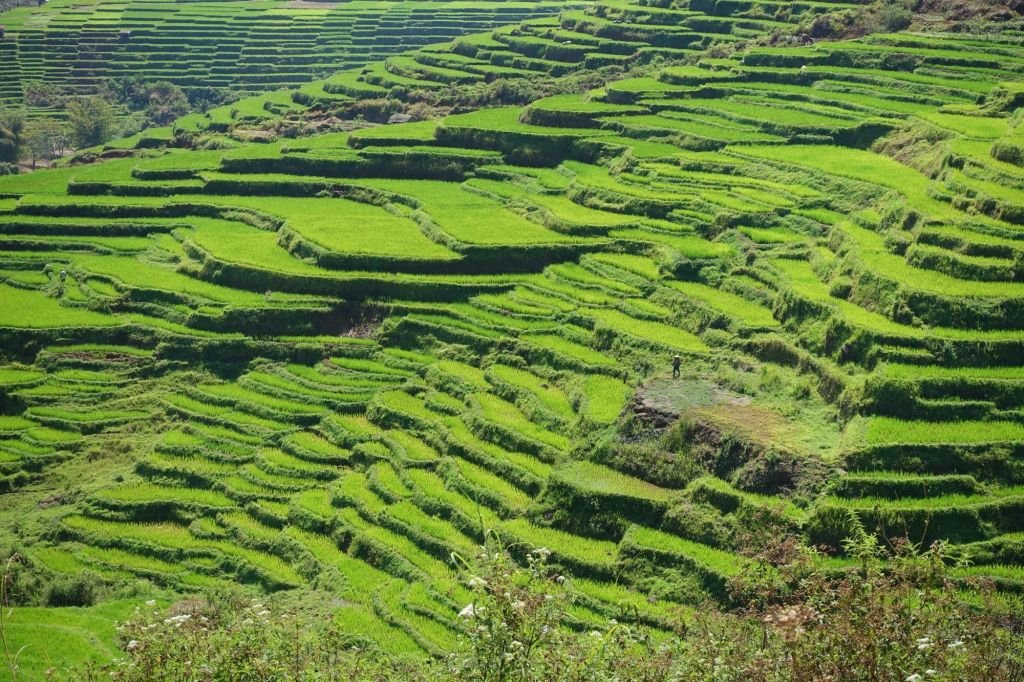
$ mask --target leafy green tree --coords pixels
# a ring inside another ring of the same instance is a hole
[[[132,110],[140,110],[146,107],[148,102],[148,94],[147,83],[142,75],[129,75],[108,79],[101,87],[101,93],[111,101],[115,101]]]
[[[71,130],[71,140],[76,147],[86,147],[101,144],[107,141],[112,137],[115,127],[115,120],[113,108],[100,96],[90,96],[69,101],[66,110]]]
[[[67,96],[63,89],[51,83],[40,81],[28,81],[24,85],[25,100],[29,105],[43,107],[59,107],[65,104]]]
[[[25,143],[25,120],[24,113],[19,110],[0,110],[0,163],[17,163]]]
[[[167,81],[159,81],[148,87],[148,98],[147,115],[150,121],[157,125],[166,125],[172,122],[189,111],[189,101],[181,88]]]
[[[206,111],[214,106],[218,106],[232,99],[237,98],[237,95],[225,88],[217,88],[205,86],[190,87],[186,94],[188,98],[190,106],[193,111]]]
[[[53,118],[47,117],[30,121],[26,127],[26,141],[25,150],[34,170],[39,160],[49,161],[62,155],[68,146],[69,134],[67,127],[59,121]]]

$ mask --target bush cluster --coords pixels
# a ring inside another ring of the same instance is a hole
[[[326,606],[294,605],[282,608],[223,592],[180,602],[165,610],[150,602],[119,628],[123,656],[109,665],[82,670],[78,679],[122,682],[176,680],[379,680],[517,682],[644,680],[778,682],[822,680],[983,680],[1010,682],[1024,676],[1024,638],[1020,637],[1019,603],[997,595],[986,584],[974,584],[969,598],[952,582],[941,543],[923,551],[903,542],[884,550],[862,529],[847,544],[847,551],[859,561],[857,567],[836,578],[821,570],[814,554],[788,539],[777,543],[758,558],[774,568],[745,570],[730,579],[729,590],[741,607],[728,613],[711,606],[676,620],[673,637],[652,637],[648,630],[609,619],[603,627],[569,627],[577,598],[570,578],[552,568],[546,548],[535,549],[518,565],[495,539],[471,557],[454,556],[471,598],[458,615],[464,626],[457,651],[438,659],[419,661],[394,659],[343,633]]]

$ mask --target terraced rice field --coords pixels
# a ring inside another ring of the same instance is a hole
[[[152,81],[166,80],[184,87],[222,88],[242,93],[255,93],[274,88],[300,85],[338,70],[363,65],[414,47],[558,11],[562,3],[485,1],[481,2],[349,2],[273,0],[268,2],[224,1],[179,3],[172,0],[129,0],[95,3],[52,0],[39,8],[20,8],[0,14],[0,24],[6,28],[0,42],[0,59],[4,65],[0,78],[0,104],[14,105],[23,102],[25,84],[36,82],[52,84],[80,94],[89,93],[110,78],[138,76]]]
[[[139,577],[181,594],[229,582],[260,592],[326,587],[344,599],[338,617],[351,632],[398,654],[440,654],[451,648],[468,595],[449,560],[472,551],[492,529],[515,548],[547,547],[578,584],[577,628],[615,618],[667,628],[667,613],[710,598],[726,601],[728,579],[749,564],[738,538],[745,514],[765,513],[811,542],[840,550],[856,515],[869,531],[925,542],[944,539],[1005,589],[1024,590],[1024,288],[1024,173],[1017,126],[1022,57],[1017,26],[999,26],[986,35],[877,34],[853,41],[703,52],[785,26],[760,3],[733,2],[712,17],[697,2],[662,8],[608,1],[410,52],[313,84],[345,98],[374,97],[411,79],[435,89],[511,77],[557,77],[606,64],[687,57],[691,62],[582,93],[420,122],[208,151],[172,150],[0,179],[0,348],[0,480],[4,516],[28,519],[15,533],[40,571],[90,571],[116,584]],[[700,468],[645,466],[627,436],[678,419],[686,426],[666,457],[691,457]],[[718,532],[687,520],[695,508],[719,518]],[[670,378],[674,354],[682,355],[682,378]],[[178,125],[213,127],[216,114]],[[806,3],[810,14],[839,3]]]

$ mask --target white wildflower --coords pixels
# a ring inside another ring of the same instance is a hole
[[[473,576],[468,582],[468,586],[472,588],[479,588],[486,587],[488,584],[486,580],[477,576]]]
[[[140,641],[134,640],[129,641],[125,648],[129,651],[133,651],[140,646]]]
[[[459,613],[459,617],[464,618],[474,618],[477,614],[477,609],[474,604],[470,603],[463,608]]]
[[[915,673],[905,678],[905,682],[917,682],[922,679],[921,675],[917,673]]]

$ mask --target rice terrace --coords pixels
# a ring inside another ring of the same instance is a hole
[[[1024,6],[1018,0],[349,0],[0,0],[0,678],[15,680],[541,680],[837,681],[1024,680]]]

